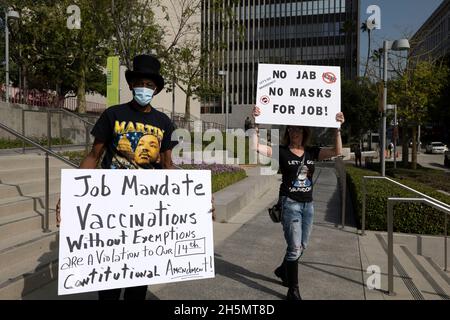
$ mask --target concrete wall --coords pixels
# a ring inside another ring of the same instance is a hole
[[[4,102],[0,102],[0,122],[22,134],[22,109],[30,111],[25,111],[25,136],[30,137],[38,138],[47,136],[47,113],[45,108],[35,107],[25,105],[13,104],[8,104]],[[85,126],[83,121],[73,116],[63,113],[51,113],[51,133],[52,137],[63,137],[71,140],[76,144],[85,144]],[[0,129],[0,138],[5,138],[16,139],[14,136]],[[85,119],[93,123],[97,120],[98,116],[86,116]],[[92,136],[89,135],[90,142],[92,142]]]
[[[245,120],[247,116],[251,118],[252,111],[253,105],[232,105],[232,112],[228,114],[229,129],[230,128],[238,129],[236,128],[245,129]],[[201,114],[201,120],[208,122],[214,122],[220,124],[225,125],[225,120],[226,114]],[[267,128],[267,129],[271,127],[271,125],[260,125],[259,128]]]

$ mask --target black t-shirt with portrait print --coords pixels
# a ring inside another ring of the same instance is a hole
[[[320,149],[319,147],[306,147],[304,153],[300,158],[296,155],[286,146],[279,146],[279,159],[280,169],[282,176],[282,183],[280,187],[280,196],[286,196],[298,202],[311,202],[313,199],[312,195],[313,193],[313,175],[315,168],[314,161],[318,160]]]
[[[109,107],[103,112],[90,133],[96,138],[106,144],[106,152],[101,165],[103,169],[136,169],[161,168],[159,161],[159,154],[173,148],[178,143],[175,141],[171,141],[171,135],[175,128],[172,122],[168,116],[152,107],[150,112],[142,112],[132,105],[132,101],[124,104]]]

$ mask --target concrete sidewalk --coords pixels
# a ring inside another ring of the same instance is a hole
[[[204,300],[224,299],[243,300],[264,300],[284,299],[287,291],[273,274],[274,270],[282,260],[285,252],[285,245],[281,225],[273,223],[268,217],[267,208],[277,199],[280,175],[271,189],[250,203],[233,217],[228,223],[214,223],[216,277],[212,279],[149,286],[147,299]],[[315,174],[316,183],[314,195],[315,203],[315,220],[309,247],[299,262],[299,277],[301,294],[304,299],[324,300],[329,299],[364,299],[363,279],[359,252],[358,237],[353,227],[347,227],[343,231],[338,225],[340,221],[340,196],[334,168],[318,167]],[[60,297],[56,296],[56,280],[46,287],[23,298],[26,299],[96,299],[96,293],[91,293]],[[251,174],[258,168],[253,168]]]
[[[267,214],[267,207],[276,199],[278,192],[278,183],[267,193],[242,210],[231,223],[243,224],[238,230],[215,248],[216,277],[212,279],[150,287],[149,297],[153,299],[206,299],[263,300],[284,299],[287,291],[273,274],[274,270],[282,260],[285,252],[285,245],[281,225],[272,223]],[[300,288],[303,299],[314,300],[364,299],[364,293],[357,235],[356,230],[351,227],[342,230],[337,225],[340,221],[340,200],[335,171],[331,168],[318,168],[316,172],[315,201],[315,221],[309,248],[300,260],[299,273]]]

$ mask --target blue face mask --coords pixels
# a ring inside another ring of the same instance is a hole
[[[148,105],[151,101],[153,97],[154,91],[152,89],[144,87],[138,87],[133,89],[134,96],[134,100],[141,106],[144,107]]]

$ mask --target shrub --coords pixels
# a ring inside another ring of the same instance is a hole
[[[394,206],[394,232],[421,234],[440,235],[444,234],[444,227],[445,217],[443,213],[425,204],[402,203]],[[367,180],[366,183],[367,196],[366,201],[366,229],[378,231],[387,231],[387,197],[398,197],[403,198],[407,197],[419,198],[420,196],[384,180]],[[358,226],[361,227],[362,213],[362,176],[380,175],[376,172],[353,167],[354,166],[347,166],[347,186],[351,196],[354,210],[357,218]],[[440,201],[450,204],[450,197],[435,191],[433,188],[424,185],[408,179],[403,179],[399,182]]]
[[[226,165],[216,164],[185,164],[180,166],[184,169],[211,170],[212,178],[212,194],[222,189],[243,179],[246,178],[246,174],[245,170],[237,166]]]
[[[22,148],[23,146],[23,141],[19,139],[10,139],[0,138],[0,149]],[[63,137],[61,141],[60,138],[53,138],[55,137],[51,138],[51,145],[69,145],[74,143],[71,140]],[[45,137],[38,138],[36,137],[31,137],[30,139],[45,147],[47,146],[47,138]],[[25,147],[33,147],[31,144],[25,143]]]

